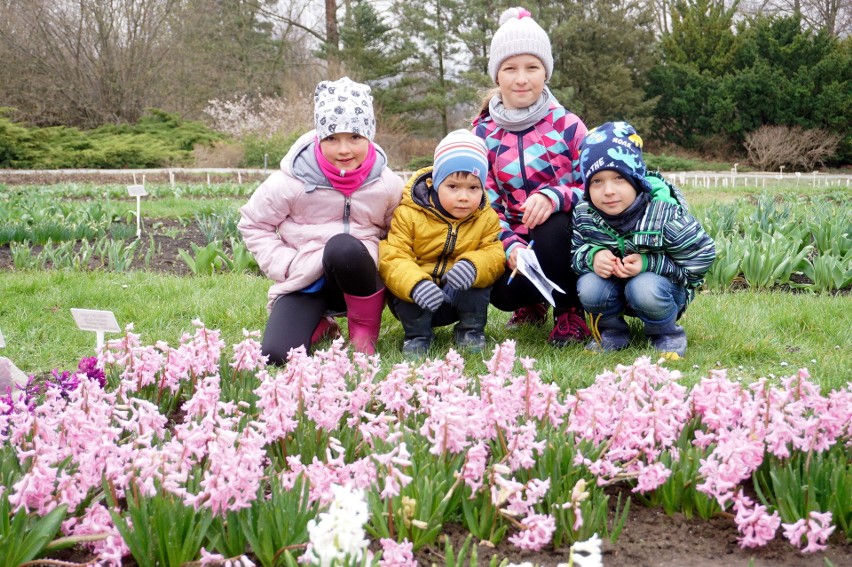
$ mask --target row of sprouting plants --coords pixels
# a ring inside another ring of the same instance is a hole
[[[100,269],[115,272],[126,272],[140,266],[148,269],[154,256],[160,252],[160,246],[151,235],[144,250],[140,246],[140,238],[130,241],[101,238],[90,241],[84,240],[79,244],[73,241],[54,243],[50,241],[37,249],[28,242],[10,244],[11,264],[18,270],[53,269],[57,270],[88,271]],[[218,239],[202,247],[190,242],[190,251],[179,249],[179,256],[195,275],[210,275],[223,272],[258,272],[258,265],[242,241],[231,238],[230,246],[226,249]]]
[[[85,546],[104,564],[118,565],[129,555],[139,566],[178,565],[213,557],[256,562],[266,567],[304,563],[347,565],[415,565],[410,553],[435,543],[448,524],[462,525],[474,540],[497,544],[506,540],[519,550],[560,549],[599,536],[616,542],[632,505],[647,505],[694,518],[728,517],[737,525],[741,547],[758,547],[780,536],[804,553],[821,552],[830,542],[852,541],[852,424],[852,386],[823,394],[805,370],[772,381],[762,378],[748,384],[716,369],[690,390],[679,383],[679,373],[642,358],[597,376],[592,385],[569,394],[542,379],[533,359],[518,357],[512,340],[496,346],[483,375],[467,376],[464,359],[452,350],[444,358],[382,369],[378,355],[349,354],[340,339],[312,356],[297,348],[284,369],[266,366],[253,331],[227,355],[219,333],[196,321],[194,334],[186,333],[175,348],[161,341],[146,346],[129,325],[123,338],[109,342],[96,359],[83,359],[77,371],[59,373],[0,405],[0,541],[24,542],[16,546],[0,546],[0,567],[50,556],[62,547]],[[344,508],[344,499],[364,510],[328,523],[328,514]]]
[[[793,204],[761,195],[753,205],[736,202],[710,206],[703,213],[703,227],[716,240],[717,256],[716,261],[707,275],[705,285],[706,289],[722,291],[730,289],[737,281],[745,283],[749,288],[762,290],[785,285],[795,288],[822,293],[848,289],[852,284],[852,212],[847,204],[821,199],[809,199]],[[794,274],[800,274],[808,279],[794,278]]]
[[[852,212],[842,195],[802,198],[797,201],[762,195],[751,202],[741,201],[705,207],[699,215],[706,230],[717,242],[717,259],[706,278],[705,289],[716,291],[728,290],[736,285],[761,290],[785,286],[821,293],[852,288]],[[87,200],[59,200],[44,191],[31,194],[10,192],[0,210],[0,245],[18,243],[17,249],[74,241],[81,243],[107,237],[115,241],[127,241],[136,237],[135,211],[126,202],[112,202],[108,193],[106,202]],[[194,220],[206,243],[205,247],[193,246],[179,255],[194,273],[207,274],[232,270],[255,269],[253,261],[240,252],[228,257],[222,244],[232,242],[232,250],[243,246],[237,226],[239,215],[235,207],[216,211],[202,211],[194,213]],[[49,251],[39,260],[27,260],[27,253],[21,250],[22,263],[16,267],[50,267]],[[177,227],[166,228],[154,221],[151,227],[145,227],[145,234],[158,233],[175,237],[181,229]],[[213,186],[223,194],[229,195],[242,190],[242,185]],[[168,186],[152,186],[165,195],[174,195],[176,190]],[[62,268],[86,265],[70,260],[61,264]],[[108,262],[99,267],[114,269]],[[33,259],[37,252],[31,251],[28,256]],[[192,221],[180,220],[185,227]]]
[[[33,245],[41,246],[51,242],[83,241],[106,237],[117,239],[135,238],[137,234],[136,210],[127,201],[55,200],[44,194],[37,194],[32,196],[23,196],[0,202],[0,245],[28,242]],[[193,214],[195,224],[208,243],[218,240],[225,241],[231,237],[239,237],[237,226],[239,214],[235,208],[215,211],[200,211]],[[147,234],[153,232],[175,237],[180,229],[176,227],[165,228],[160,221],[147,222],[143,217],[138,227]],[[179,223],[187,227],[190,221],[180,218]]]
[[[126,184],[60,183],[49,185],[19,185],[13,186],[0,184],[0,192],[8,196],[10,200],[23,197],[28,198],[34,195],[44,196],[53,201],[70,198],[99,200],[114,199],[124,199],[128,197],[127,186],[132,185],[143,184],[149,196],[156,198],[174,197],[179,198],[212,198],[249,197],[256,188],[259,182],[227,183],[216,181],[209,183],[189,183],[185,182],[167,183],[145,183],[141,177],[129,177]]]

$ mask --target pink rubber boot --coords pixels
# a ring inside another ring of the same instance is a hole
[[[334,318],[329,316],[323,316],[318,323],[312,334],[310,345],[312,347],[319,342],[327,338],[336,338],[340,336],[340,328]]]
[[[355,296],[343,293],[347,308],[347,313],[350,343],[355,350],[366,354],[374,354],[381,323],[382,313],[385,303],[385,287],[369,296]]]

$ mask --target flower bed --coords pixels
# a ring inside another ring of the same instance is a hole
[[[716,370],[690,390],[678,384],[678,373],[644,358],[599,375],[592,386],[567,394],[542,379],[532,359],[518,357],[512,340],[497,346],[483,376],[466,376],[464,358],[452,351],[442,360],[396,365],[383,376],[378,358],[348,353],[340,341],[311,357],[296,349],[284,370],[264,366],[255,333],[248,333],[225,360],[219,333],[195,321],[196,331],[174,348],[162,342],[145,346],[130,326],[122,339],[109,342],[94,366],[85,362],[76,373],[60,374],[43,390],[0,402],[2,470],[0,541],[24,541],[0,552],[0,564],[16,565],[64,546],[87,545],[103,563],[118,565],[130,554],[139,566],[245,557],[261,565],[294,564],[300,556],[317,564],[332,556],[358,562],[370,539],[381,543],[373,560],[384,566],[411,563],[415,551],[436,542],[446,523],[461,523],[477,541],[510,542],[521,551],[565,547],[595,537],[617,540],[631,502],[611,502],[607,486],[628,486],[635,497],[672,513],[704,518],[727,513],[739,528],[741,546],[760,546],[780,534],[805,553],[823,549],[829,538],[852,539],[851,386],[823,395],[803,370],[789,377],[743,384]]]

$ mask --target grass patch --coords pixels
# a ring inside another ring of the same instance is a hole
[[[74,368],[81,357],[92,355],[95,343],[94,333],[77,330],[70,313],[71,307],[114,311],[120,326],[132,323],[146,345],[161,339],[176,347],[183,332],[193,332],[191,321],[199,317],[210,329],[220,329],[224,340],[231,345],[242,339],[242,329],[262,330],[266,322],[266,293],[270,283],[263,277],[230,273],[211,277],[182,277],[142,272],[123,273],[40,271],[36,272],[8,272],[0,275],[4,299],[0,308],[0,326],[8,346],[1,352],[27,373]],[[686,385],[694,384],[714,368],[729,368],[729,375],[751,381],[763,376],[776,377],[790,375],[805,366],[826,391],[846,385],[852,365],[852,302],[849,295],[816,295],[775,292],[702,293],[690,307],[682,321],[690,341],[686,359],[666,364],[682,373]],[[634,341],[630,348],[619,353],[591,354],[578,345],[558,350],[545,344],[550,328],[528,328],[510,332],[503,327],[510,314],[491,309],[486,330],[490,347],[509,338],[516,340],[518,354],[535,358],[542,376],[572,390],[591,384],[597,374],[618,364],[629,364],[642,355],[656,357],[656,353],[642,340],[640,327],[634,327]],[[401,361],[402,326],[386,310],[378,346],[386,367]],[[451,327],[438,329],[432,355],[443,356],[452,345]],[[482,357],[467,357],[468,371],[474,374],[486,372]],[[108,333],[106,339],[118,337]]]

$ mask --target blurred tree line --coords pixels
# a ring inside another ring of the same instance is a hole
[[[260,114],[271,100],[283,101],[302,119],[286,119],[287,135],[310,125],[310,98],[316,81],[345,75],[372,85],[382,130],[400,144],[421,138],[429,141],[407,153],[427,155],[431,143],[449,130],[463,126],[478,112],[483,95],[491,86],[486,72],[488,47],[500,13],[519,0],[0,0],[0,103],[7,121],[32,126],[71,126],[85,129],[139,121],[151,107],[191,120],[209,118],[209,101],[254,100]],[[715,157],[741,154],[750,134],[769,125],[824,132],[841,140],[829,161],[833,165],[852,163],[852,0],[529,0],[521,2],[550,34],[556,63],[550,86],[558,99],[592,127],[606,120],[629,119],[655,148],[673,145]]]

